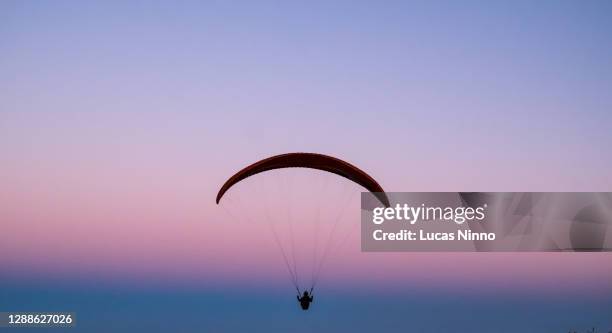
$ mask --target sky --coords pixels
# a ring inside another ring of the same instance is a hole
[[[372,174],[387,191],[611,191],[612,155],[608,152],[612,136],[612,3],[605,1],[579,1],[289,2],[134,2],[1,1],[0,12],[0,310],[76,311],[80,328],[89,332],[178,329],[182,331],[307,331],[370,331],[376,328],[400,328],[430,332],[452,329],[459,332],[555,332],[590,329],[612,330],[612,267],[609,254],[493,253],[361,253],[357,233],[328,259],[313,309],[304,315],[296,305],[282,260],[266,225],[233,220],[214,200],[218,189],[231,174],[248,164],[274,154],[297,151],[319,152],[345,159]],[[358,223],[358,203],[353,203],[346,219]],[[163,314],[181,317],[180,323],[171,322]]]

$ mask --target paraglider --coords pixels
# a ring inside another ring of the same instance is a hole
[[[322,171],[336,175],[348,180],[372,193],[382,206],[386,207],[390,206],[389,200],[383,189],[374,178],[352,164],[334,157],[315,153],[289,153],[269,157],[247,166],[230,177],[221,187],[216,197],[216,203],[219,204],[229,190],[238,184],[256,175],[273,170],[301,168]],[[297,298],[303,310],[308,310],[313,300],[312,292],[318,279],[319,272],[331,248],[330,244],[326,245],[321,256],[312,270],[312,277],[310,292],[305,290],[300,296],[298,273],[295,256],[293,231],[290,205],[287,214],[279,219],[286,222],[290,227],[291,236],[290,243],[292,250],[290,255],[285,250],[280,241],[275,228],[271,225],[275,240],[280,250],[293,284],[298,294]],[[256,195],[248,196],[247,201],[265,201],[266,195],[258,191]],[[337,219],[328,218],[333,221],[332,233],[336,231]],[[261,219],[271,220],[269,211],[274,209],[266,209],[266,216]],[[275,201],[273,207],[275,209],[282,205]],[[326,191],[320,191],[314,196],[323,195]],[[330,234],[327,241],[330,243],[332,238]],[[337,203],[332,204],[336,206],[341,206]],[[317,216],[320,209],[317,207]],[[338,199],[335,197],[330,200]]]

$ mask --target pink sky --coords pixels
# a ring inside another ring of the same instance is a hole
[[[500,3],[491,6],[474,3],[465,6],[399,3],[387,6],[368,4],[258,4],[190,3],[183,6],[99,3],[55,4],[0,3],[0,163],[0,265],[3,273],[22,280],[39,276],[84,276],[118,283],[147,280],[174,285],[220,283],[246,284],[255,279],[288,285],[283,264],[266,228],[232,222],[213,201],[220,185],[236,170],[263,157],[294,151],[318,152],[345,159],[373,175],[387,191],[612,191],[612,126],[612,53],[608,4]],[[363,254],[355,237],[328,263],[324,284],[338,286],[359,285],[369,288],[392,288],[407,282],[437,288],[449,281],[469,287],[480,285],[529,292],[533,290],[611,291],[612,271],[609,254]]]
[[[0,191],[4,238],[0,248],[0,263],[11,276],[24,278],[41,275],[61,279],[87,278],[112,283],[133,283],[201,287],[220,284],[247,285],[259,283],[263,286],[281,284],[290,287],[280,254],[267,224],[233,220],[221,207],[214,204],[214,196],[221,181],[203,173],[201,178],[184,173],[170,174],[156,168],[140,171],[132,168],[108,170],[90,168],[87,173],[73,172],[67,168],[54,169],[31,166],[43,172],[26,178],[11,177],[9,184]],[[358,228],[353,228],[347,242],[330,256],[322,275],[322,287],[359,288],[378,290],[401,288],[431,288],[462,293],[478,288],[482,292],[516,291],[533,292],[599,293],[612,290],[612,274],[608,254],[492,253],[360,253]],[[349,213],[341,223],[359,223],[358,202],[352,199]],[[309,234],[311,226],[295,225],[294,235]],[[115,176],[104,172],[115,171]]]

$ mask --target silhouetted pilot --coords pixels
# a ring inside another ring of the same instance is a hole
[[[308,292],[309,291],[304,291],[302,297],[298,296],[296,296],[298,300],[300,303],[302,309],[304,310],[308,310],[310,304],[313,300],[313,296],[310,296]]]

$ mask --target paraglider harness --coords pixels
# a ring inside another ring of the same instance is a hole
[[[308,293],[306,290],[303,295],[300,295],[300,291],[297,287],[296,289],[298,293],[297,298],[300,303],[302,310],[308,310],[310,304],[313,300],[312,292],[314,287],[311,287]]]

